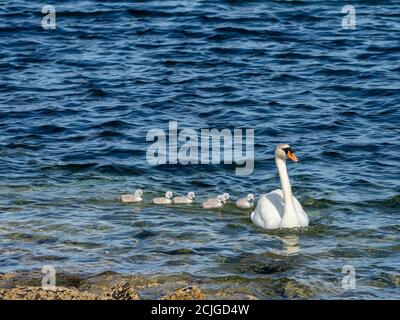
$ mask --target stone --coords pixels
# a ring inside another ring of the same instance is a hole
[[[288,281],[284,286],[284,295],[290,299],[301,299],[310,298],[315,295],[314,294],[313,290],[309,287],[305,285],[298,283],[294,281]]]
[[[116,300],[140,300],[140,298],[138,294],[135,289],[133,289],[131,285],[128,283],[124,281],[114,286],[105,294],[105,298],[107,299]]]
[[[63,287],[57,287],[50,289],[46,289],[39,287],[34,287],[20,286],[15,288],[7,289],[0,289],[0,300],[96,300],[100,297],[87,292],[81,292],[77,290]]]
[[[204,294],[198,287],[194,286],[190,286],[183,288],[179,289],[173,293],[167,295],[162,298],[162,300],[202,300],[206,299]]]

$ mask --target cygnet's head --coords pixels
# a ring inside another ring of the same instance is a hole
[[[247,196],[247,200],[250,202],[254,201],[254,195],[251,193],[250,192]]]
[[[223,193],[222,196],[224,199],[226,203],[229,199],[230,197],[231,196],[227,193]]]
[[[188,192],[187,197],[188,199],[193,200],[195,197],[195,193],[193,192]]]
[[[172,199],[173,195],[174,194],[170,191],[167,191],[165,194],[165,198],[170,199]]]
[[[289,159],[295,162],[299,162],[300,161],[295,155],[293,152],[293,151],[289,144],[278,144],[275,149],[275,156],[277,159],[281,159],[284,160]]]
[[[223,203],[225,203],[226,202],[224,197],[222,196],[224,195],[218,195],[217,197],[217,201],[218,200]]]
[[[139,190],[136,190],[134,194],[136,195],[134,196],[142,197],[143,195],[143,191],[141,189],[137,189]]]

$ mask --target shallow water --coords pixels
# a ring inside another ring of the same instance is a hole
[[[81,274],[95,274],[105,271],[153,276],[187,274],[222,288],[226,282],[235,284],[229,290],[262,298],[288,297],[287,293],[271,294],[269,285],[293,280],[309,289],[311,298],[399,298],[400,242],[399,205],[400,201],[399,126],[400,77],[399,56],[400,14],[395,1],[353,1],[357,14],[357,30],[342,30],[341,25],[343,2],[296,1],[151,1],[130,3],[123,1],[64,1],[57,8],[57,30],[43,30],[40,25],[42,17],[40,4],[17,1],[0,1],[0,241],[0,273],[21,270],[40,270],[44,264],[53,264],[59,270]],[[169,189],[178,194],[195,191],[199,202],[209,195],[228,191],[234,199],[253,191],[257,196],[280,186],[272,154],[274,147],[279,142],[290,142],[302,162],[288,165],[294,192],[311,218],[311,227],[298,233],[267,232],[251,224],[247,212],[236,210],[232,204],[220,211],[205,211],[194,205],[190,207],[156,207],[149,204],[151,198]],[[255,171],[250,177],[238,177],[232,165],[168,165],[153,167],[146,162],[146,133],[153,128],[168,129],[168,120],[177,120],[179,128],[255,128]],[[146,203],[136,206],[119,204],[118,195],[139,187],[144,190]],[[342,290],[343,265],[353,265],[356,270],[356,290]]]

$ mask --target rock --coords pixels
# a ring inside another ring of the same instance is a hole
[[[81,292],[77,290],[63,287],[56,287],[53,289],[46,289],[39,287],[26,287],[22,286],[9,289],[0,289],[0,300],[96,300],[100,297],[87,292]]]
[[[205,299],[205,295],[203,293],[199,288],[195,286],[193,287],[189,286],[189,287],[182,288],[171,294],[169,294],[163,297],[162,300],[203,300]]]
[[[140,300],[140,298],[138,294],[135,289],[133,289],[129,283],[125,282],[122,282],[113,287],[104,295],[105,299],[118,300]]]
[[[15,273],[4,273],[0,274],[0,280],[9,280],[13,279],[17,277],[17,274]]]
[[[298,283],[294,281],[288,281],[284,286],[284,295],[290,299],[299,299],[310,298],[315,295],[314,294],[313,290],[309,287],[305,285]]]
[[[391,281],[391,283],[392,285],[397,287],[400,286],[400,276],[398,275],[392,274],[394,275],[390,275]]]

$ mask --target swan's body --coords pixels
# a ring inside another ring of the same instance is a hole
[[[299,201],[292,195],[291,186],[287,172],[286,163],[287,158],[297,162],[299,161],[294,155],[289,145],[285,144],[276,146],[275,156],[275,160],[278,168],[282,189],[275,190],[261,197],[258,201],[255,211],[251,213],[251,219],[253,223],[265,229],[288,228],[294,228],[307,227],[309,223],[309,220]]]
[[[122,194],[120,198],[121,202],[126,203],[135,203],[143,201],[143,191],[139,189],[140,190],[136,190],[134,194]]]
[[[237,200],[236,203],[237,208],[242,209],[249,209],[253,207],[254,201],[254,195],[252,194],[248,194],[246,198],[242,198]]]
[[[186,195],[188,196],[174,197],[173,199],[173,203],[176,204],[188,204],[192,203],[194,198],[195,198],[195,194],[194,192],[190,192]]]
[[[226,203],[225,197],[221,195],[220,195],[216,197],[218,198],[210,198],[203,202],[201,206],[205,209],[209,209],[220,208]]]
[[[253,223],[265,229],[287,228],[302,227],[308,226],[309,222],[308,218],[297,198],[293,196],[294,205],[297,218],[283,220],[284,212],[284,199],[282,189],[277,189],[259,198],[255,211],[251,213],[251,219]]]
[[[173,201],[172,198],[173,195],[171,191],[167,191],[164,197],[159,197],[155,198],[152,200],[153,204],[161,204],[163,205],[168,204],[172,204]]]

